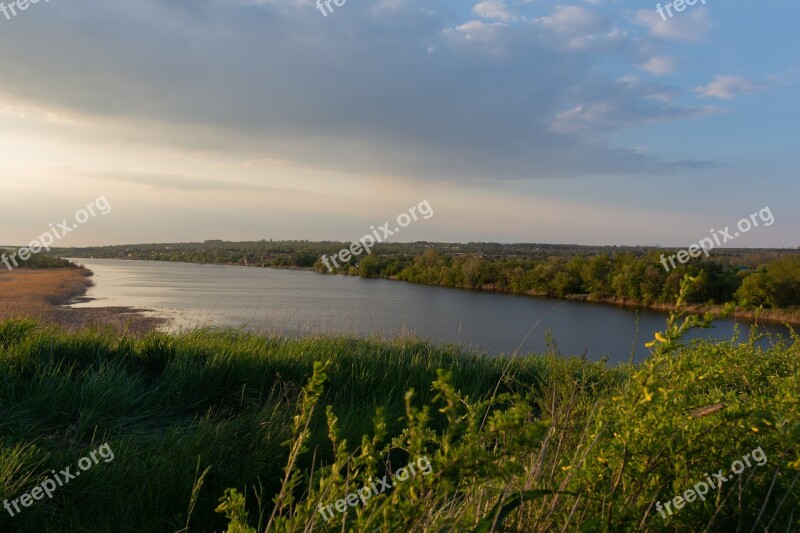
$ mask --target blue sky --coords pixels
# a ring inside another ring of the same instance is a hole
[[[741,236],[735,246],[800,246],[798,151],[800,44],[795,28],[800,6],[795,0],[707,0],[662,21],[656,3],[605,0],[452,2],[412,0],[348,1],[324,17],[313,0],[112,0],[101,2],[55,0],[32,5],[9,20],[0,13],[0,193],[0,244],[24,244],[102,194],[113,206],[112,213],[82,226],[59,244],[78,245],[218,239],[353,239],[427,198],[436,216],[406,228],[396,240],[415,240],[687,245],[768,205],[776,224]]]

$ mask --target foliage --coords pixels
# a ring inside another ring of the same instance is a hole
[[[682,317],[681,303],[699,280],[686,277],[666,330],[657,334],[652,357],[637,367],[627,367],[629,378],[611,389],[590,387],[585,381],[554,380],[544,389],[507,393],[484,400],[472,400],[454,389],[447,374],[441,371],[432,388],[438,392],[431,405],[413,406],[413,390],[406,395],[406,428],[377,454],[384,432],[378,412],[372,440],[365,434],[361,445],[350,449],[338,434],[336,419],[328,407],[329,432],[337,457],[330,465],[319,464],[317,476],[309,476],[303,500],[286,512],[283,521],[266,530],[285,531],[542,531],[658,531],[669,529],[680,531],[751,529],[788,531],[800,525],[800,451],[797,395],[800,391],[798,339],[765,351],[756,347],[755,328],[747,344],[697,342],[693,347],[681,346],[680,337],[692,327],[707,327],[710,317]],[[399,450],[404,463],[421,456],[432,457],[434,477],[416,476],[396,485],[387,495],[349,505],[329,522],[319,518],[327,504],[345,497],[389,469],[390,457]],[[718,470],[728,473],[732,462],[758,447],[765,452],[765,465],[755,464],[732,483],[672,514],[656,512],[656,503],[667,502]],[[447,422],[438,432],[429,425],[437,411]],[[318,386],[326,376],[316,372],[311,382]],[[374,469],[380,458],[386,466],[381,472]],[[309,412],[304,403],[299,412]]]
[[[770,307],[775,308],[783,308],[800,304],[800,257],[793,257],[780,260],[769,263],[751,275],[745,278],[736,294],[737,299],[745,305]]]
[[[13,268],[47,269],[58,268],[76,268],[76,266],[69,261],[61,258],[55,257],[41,253],[31,253],[26,260],[21,259],[18,255],[14,255],[12,260],[11,255],[17,253],[19,249],[4,249],[0,248],[0,253],[5,254],[8,265],[4,263],[0,264],[0,269],[7,269],[9,265]]]

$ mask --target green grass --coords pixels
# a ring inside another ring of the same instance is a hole
[[[385,407],[393,433],[402,428],[403,396],[408,388],[419,390],[422,401],[432,399],[431,385],[440,367],[452,370],[458,388],[476,398],[487,394],[499,380],[504,361],[463,353],[455,347],[436,348],[414,339],[388,343],[348,338],[291,339],[262,337],[235,331],[200,331],[178,336],[154,334],[139,340],[88,331],[72,335],[36,327],[33,323],[15,321],[0,325],[0,439],[4,460],[0,482],[0,499],[14,498],[52,469],[60,470],[106,441],[117,456],[112,463],[99,465],[58,492],[52,501],[38,502],[15,518],[0,512],[0,529],[17,526],[22,530],[116,531],[121,523],[137,531],[174,531],[183,527],[198,464],[203,468],[210,466],[194,516],[200,530],[223,529],[224,520],[212,511],[225,487],[262,484],[267,492],[277,491],[288,451],[280,444],[288,438],[296,399],[316,360],[331,359],[330,378],[324,400],[339,412],[343,432],[357,441],[362,433],[371,431],[374,407]],[[546,379],[551,362],[542,358],[516,361],[507,382],[535,383]],[[313,446],[318,447],[318,460],[332,455],[323,417],[316,419]],[[607,379],[601,367],[574,362],[574,371]]]
[[[614,367],[551,353],[508,360],[467,353],[456,347],[436,347],[413,338],[387,342],[349,338],[286,339],[231,331],[204,330],[183,334],[154,334],[138,339],[91,331],[68,335],[24,320],[0,324],[0,500],[17,498],[41,482],[51,470],[62,470],[106,442],[116,455],[111,463],[102,462],[13,518],[0,508],[0,531],[181,531],[225,531],[229,520],[215,509],[229,487],[246,495],[246,511],[233,491],[227,505],[232,531],[246,531],[245,522],[263,531],[278,500],[279,504],[270,528],[281,531],[326,530],[359,530],[547,531],[700,530],[711,522],[710,531],[761,524],[756,530],[792,531],[800,522],[798,415],[800,344],[797,339],[766,349],[744,344],[702,342],[653,357],[640,365]],[[694,502],[665,522],[651,507],[654,500],[666,501],[760,445],[769,459],[767,466],[745,470],[740,487],[725,500]],[[319,503],[330,504],[384,471],[389,458],[393,470],[422,453],[430,457],[435,476],[418,476],[327,524],[315,510]],[[688,414],[692,409],[722,401],[726,408],[698,419]],[[328,367],[319,366],[313,380],[315,361],[328,361]],[[374,423],[377,407],[385,424]]]

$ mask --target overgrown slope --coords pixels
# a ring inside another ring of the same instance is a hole
[[[346,338],[290,339],[266,337],[234,331],[202,331],[181,335],[155,334],[138,339],[93,332],[67,334],[39,327],[24,320],[0,325],[0,500],[13,501],[106,443],[115,457],[99,463],[14,515],[0,508],[0,531],[182,531],[223,531],[229,521],[214,510],[229,487],[246,495],[248,517],[235,490],[222,506],[233,519],[231,530],[245,530],[244,521],[262,531],[269,521],[276,494],[280,503],[270,526],[273,530],[341,530],[372,531],[449,530],[506,531],[672,529],[697,531],[710,522],[712,531],[739,525],[786,531],[797,525],[800,506],[798,487],[798,340],[763,350],[752,344],[702,343],[654,358],[637,367],[616,367],[551,354],[506,360],[466,354],[456,347],[435,347],[413,339],[384,342]],[[702,502],[693,502],[664,520],[654,508],[654,501],[666,502],[757,447],[762,448],[767,464],[750,468]],[[431,475],[415,475],[382,494],[324,521],[319,510],[367,484],[424,456],[430,461]],[[721,403],[725,406],[700,417],[692,410]]]

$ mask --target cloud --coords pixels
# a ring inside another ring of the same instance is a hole
[[[663,39],[676,41],[699,42],[705,39],[706,35],[713,26],[709,18],[709,9],[698,5],[693,10],[680,13],[674,13],[673,17],[665,20],[654,10],[637,10],[634,15],[634,22],[641,26],[646,27],[653,36]]]
[[[711,106],[684,106],[671,103],[680,93],[657,84],[644,82],[632,76],[610,82],[598,79],[587,85],[576,89],[571,96],[579,104],[558,114],[552,122],[551,126],[554,131],[561,133],[583,132],[589,134],[594,134],[655,123],[694,119],[713,115],[723,112],[719,108]]]
[[[574,5],[557,5],[549,15],[538,18],[536,22],[543,27],[559,33],[574,35],[597,32],[607,26],[604,19],[598,12]]]
[[[286,192],[302,192],[298,189],[273,187],[261,185],[207,177],[155,171],[138,171],[105,169],[101,170],[93,170],[69,168],[61,168],[57,171],[63,176],[72,176],[116,183],[124,183],[136,185],[148,188],[187,192],[203,191],[212,192],[237,191],[271,193]],[[302,191],[305,195],[310,191]]]
[[[639,67],[640,68],[656,76],[662,76],[674,72],[677,67],[677,60],[672,57],[652,57]]]
[[[519,17],[513,14],[508,8],[503,1],[497,0],[490,0],[477,3],[472,9],[473,13],[485,19],[496,19],[507,23],[519,20]]]
[[[386,0],[375,6],[350,1],[336,11],[336,17],[322,17],[312,0],[200,0],[187,4],[150,0],[97,2],[74,0],[69,5],[52,3],[0,32],[0,61],[3,65],[0,92],[29,105],[88,124],[103,124],[103,137],[187,152],[216,152],[234,160],[273,159],[345,173],[386,176],[432,182],[536,179],[542,177],[636,174],[676,170],[676,165],[633,150],[608,148],[602,141],[604,132],[646,124],[707,116],[713,108],[673,104],[665,96],[676,91],[655,83],[621,84],[605,66],[610,59],[633,71],[640,67],[642,42],[614,23],[616,19],[587,6],[515,4],[516,14],[500,1],[481,2],[461,9],[444,0]]]
[[[454,31],[458,33],[467,41],[476,40],[487,42],[496,42],[498,37],[498,31],[507,26],[505,23],[499,22],[489,23],[478,20],[473,20],[455,27],[454,30],[445,30],[445,35],[449,35]]]
[[[737,76],[730,76],[718,75],[713,82],[695,89],[697,93],[707,97],[712,97],[725,100],[733,100],[740,96],[753,94],[762,89],[762,85]]]

